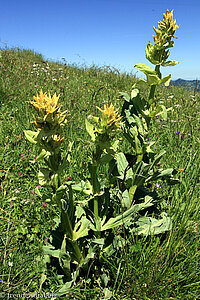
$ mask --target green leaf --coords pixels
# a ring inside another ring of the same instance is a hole
[[[123,176],[125,171],[128,167],[128,162],[123,152],[121,152],[117,154],[117,167],[119,174]]]
[[[40,186],[48,184],[50,181],[50,170],[46,168],[41,168],[38,173],[39,185],[42,185]]]
[[[58,290],[57,295],[57,296],[61,296],[67,294],[70,290],[71,292],[71,287],[74,282],[74,280],[70,281],[69,281],[64,284],[61,289]]]
[[[160,110],[155,116],[156,116],[160,115],[163,119],[164,120],[166,121],[167,119],[167,110],[165,106],[163,105],[159,105],[157,108],[157,110],[161,109]]]
[[[137,89],[133,89],[131,92],[131,99],[135,98],[139,93],[139,90]]]
[[[118,93],[124,98],[124,101],[125,99],[128,103],[130,101],[130,97],[127,93],[123,92]]]
[[[85,123],[87,132],[88,132],[91,137],[92,141],[95,141],[95,135],[94,126],[86,119],[85,118]]]
[[[166,231],[167,231],[171,230],[172,226],[172,223],[171,218],[166,215],[166,213],[162,213],[161,216],[162,217],[161,219],[157,219],[150,217],[145,217],[147,216],[141,217],[140,217],[136,224],[138,226],[134,231],[136,234],[141,235],[141,234],[146,235],[146,236],[152,234],[150,235],[160,234]]]
[[[140,81],[142,81],[146,83],[151,86],[154,85],[158,85],[162,82],[161,81],[157,74],[146,74],[147,78],[147,81],[143,80],[145,79],[140,78]]]
[[[30,130],[24,130],[24,133],[26,137],[31,143],[36,144],[37,144],[37,138],[40,132],[39,131],[35,132]]]
[[[43,246],[43,249],[44,255],[48,255],[52,256],[56,258],[59,258],[60,254],[60,249],[56,249],[55,251],[55,247],[50,244]]]
[[[152,43],[151,44],[150,40],[146,47],[145,51],[146,53],[146,57],[151,63],[155,65],[159,65],[160,64],[159,57],[159,52],[157,51],[156,50]]]
[[[84,215],[75,225],[73,232],[73,241],[78,240],[80,238],[87,236],[91,226],[90,225],[91,223]]]
[[[145,64],[139,63],[134,66],[134,67],[138,69],[147,75],[157,75],[155,70],[152,69],[152,68]]]
[[[135,147],[136,153],[138,157],[139,160],[141,160],[143,156],[143,149],[140,141],[137,136],[136,134],[135,137]]]
[[[70,270],[71,257],[69,253],[68,251],[67,253],[67,239],[65,236],[64,239],[63,239],[59,255],[59,262],[61,267],[65,273],[66,276],[67,274],[67,280],[71,280],[71,268]]]
[[[135,215],[141,210],[148,208],[148,207],[153,205],[152,202],[153,198],[149,196],[146,196],[145,198],[145,202],[138,204],[133,205],[130,209],[127,210],[123,213],[114,218],[110,218],[104,225],[105,217],[102,221],[101,227],[101,231],[106,231],[104,230],[112,229],[116,227],[123,225],[121,224],[126,224],[129,222],[133,222],[133,216]]]
[[[101,300],[108,300],[112,298],[113,298],[113,292],[107,288],[104,288],[103,292],[104,290],[104,298]]]
[[[163,63],[162,65],[163,67],[174,66],[178,64],[180,62],[173,60],[175,61],[168,61]]]
[[[122,197],[121,201],[122,207],[126,208],[130,208],[131,203],[128,190],[126,190],[122,193]]]
[[[52,154],[50,152],[44,149],[42,149],[39,155],[36,157],[35,162],[36,162],[45,158],[47,158]]]
[[[72,185],[72,188],[74,191],[81,192],[87,195],[92,195],[93,193],[93,189],[91,184],[88,179],[86,182],[82,181],[80,183]]]
[[[163,83],[166,85],[164,86],[169,86],[171,79],[171,74],[168,75],[162,79],[161,78],[161,82],[159,83]]]
[[[168,168],[168,169],[161,171],[159,175],[158,174],[157,179],[162,178],[160,177],[164,177],[171,176],[173,173],[174,169],[172,168]]]
[[[134,196],[137,188],[137,185],[134,185],[130,187],[129,191],[129,195],[130,203],[134,202],[133,201]]]

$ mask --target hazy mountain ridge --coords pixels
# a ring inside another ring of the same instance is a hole
[[[196,89],[198,91],[200,91],[200,81],[198,80],[185,80],[180,78],[176,80],[172,80],[171,83],[171,85],[178,86],[183,86],[187,88],[195,90]]]

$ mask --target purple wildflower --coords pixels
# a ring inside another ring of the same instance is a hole
[[[161,188],[161,185],[157,183],[155,185],[156,188]]]

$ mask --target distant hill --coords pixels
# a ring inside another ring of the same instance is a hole
[[[190,89],[195,90],[196,87],[196,90],[200,92],[200,81],[198,80],[185,80],[178,78],[180,79],[178,79],[174,81],[172,79],[171,84],[171,85],[178,86],[183,86]]]

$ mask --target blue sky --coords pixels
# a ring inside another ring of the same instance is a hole
[[[136,63],[146,63],[151,66],[150,62],[145,59],[145,49],[146,45],[149,41],[153,42],[153,26],[157,27],[158,21],[162,19],[164,11],[174,9],[174,17],[181,26],[176,33],[178,38],[175,42],[175,47],[171,49],[170,59],[179,61],[181,63],[174,67],[162,68],[163,75],[172,74],[172,79],[200,79],[200,19],[199,15],[200,7],[200,0],[167,0],[86,0],[64,0],[33,0],[5,0],[1,2],[0,33],[0,46],[17,47],[33,50],[40,53],[47,59],[56,60],[60,60],[64,57],[68,63],[81,65],[86,64],[88,67],[94,64],[99,66],[106,65],[114,66],[121,71],[131,72],[138,77],[142,74],[133,68]]]

